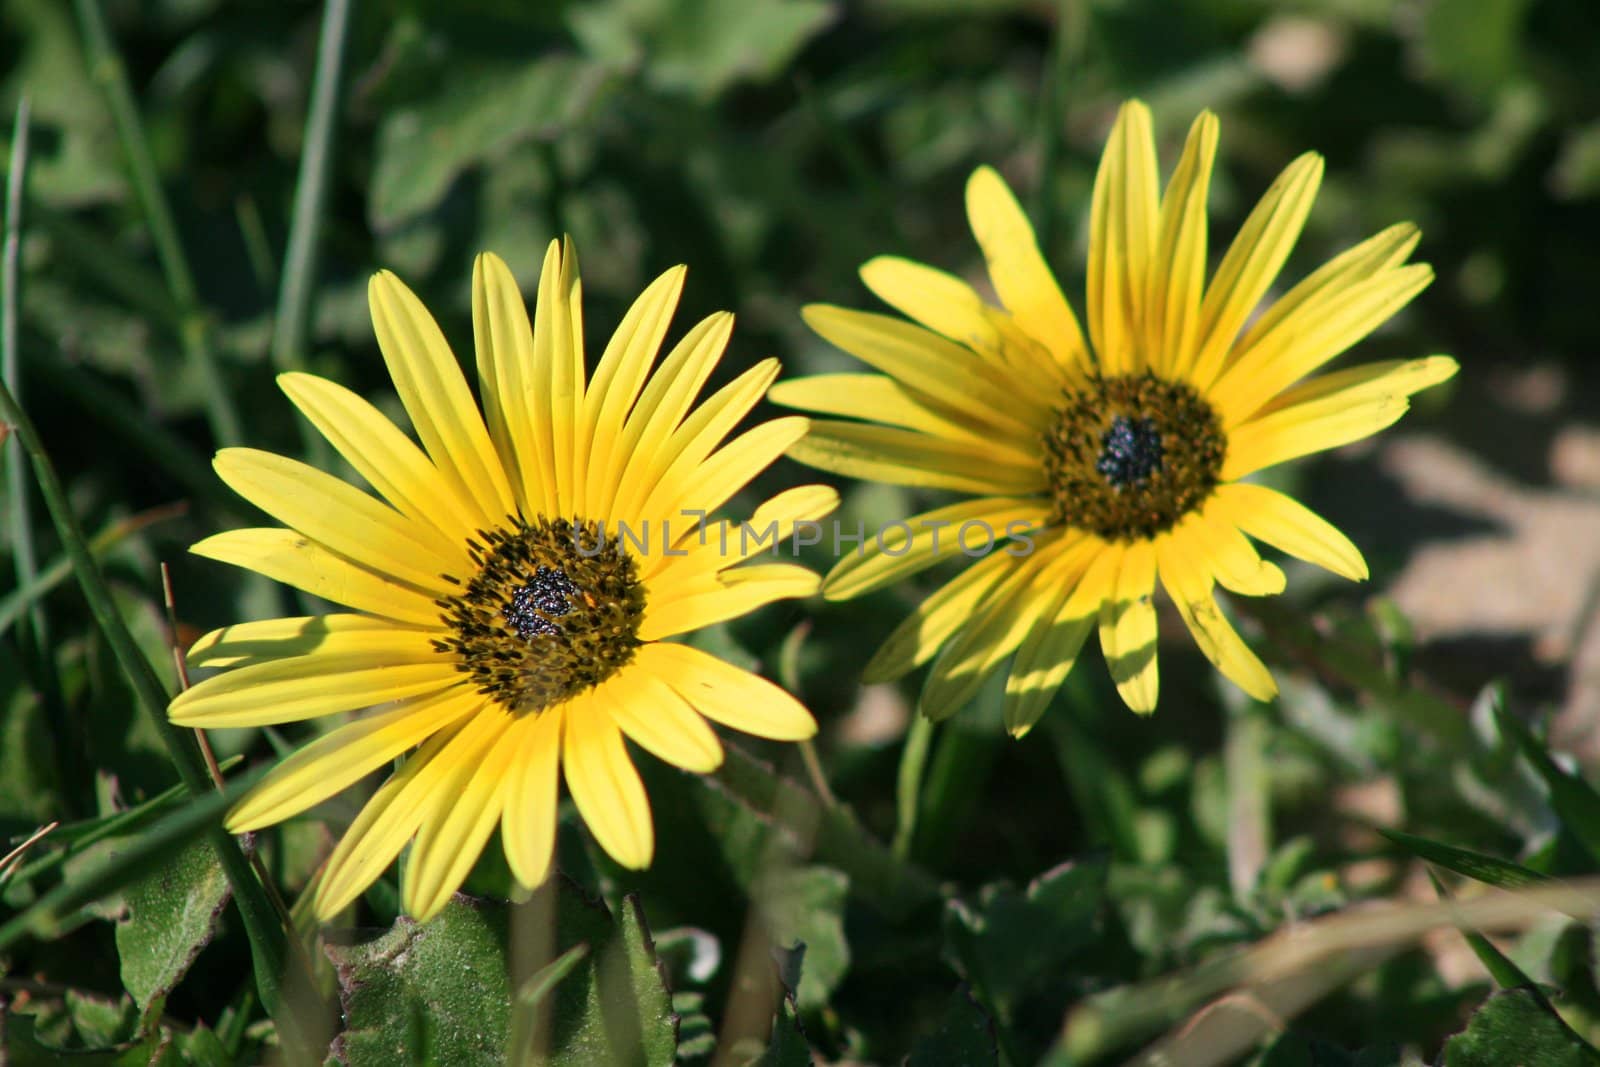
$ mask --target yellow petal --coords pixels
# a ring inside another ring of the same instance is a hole
[[[482,693],[456,686],[448,691],[405,701],[394,708],[366,716],[329,732],[282,761],[231,810],[227,819],[230,832],[241,833],[279,823],[312,807],[352,785],[466,715],[481,708],[486,703]]]
[[[1381,325],[1428,285],[1434,275],[1427,264],[1414,264],[1381,273],[1304,305],[1298,313],[1285,319],[1277,329],[1265,334],[1218,381],[1209,398],[1230,432],[1286,387],[1326,363]]]
[[[249,528],[222,532],[193,545],[190,551],[196,555],[243,567],[341,605],[401,622],[427,627],[437,626],[440,616],[432,595],[385,575],[370,571],[290,530],[271,528]]]
[[[1368,568],[1359,550],[1345,536],[1319,516],[1288,496],[1263,486],[1247,483],[1235,483],[1218,487],[1214,498],[1218,516],[1232,522],[1247,534],[1285,552],[1353,580],[1360,581],[1368,578]]]
[[[765,551],[777,555],[785,544],[792,547],[797,528],[828,515],[840,505],[837,491],[826,485],[808,485],[784,491],[760,505],[749,519],[741,523],[723,520],[705,524],[693,523],[694,515],[685,516],[691,522],[680,536],[676,523],[671,527],[676,543],[674,552],[651,555],[641,568],[641,578],[646,581],[650,596],[669,599],[692,592],[706,592],[721,587],[717,574]],[[812,529],[805,528],[808,540]]]
[[[432,524],[452,541],[462,541],[482,525],[482,515],[460,485],[444,477],[421,450],[370,403],[336,383],[308,374],[292,372],[278,376],[278,384],[298,409],[369,484],[398,510],[415,521]]]
[[[1203,542],[1193,537],[1193,527],[1204,523],[1197,519],[1180,527],[1157,544],[1160,579],[1202,652],[1220,672],[1257,700],[1270,700],[1278,690],[1268,670],[1242,640],[1221,611],[1212,593],[1212,580]]]
[[[1459,368],[1457,362],[1449,356],[1437,355],[1418,359],[1375,362],[1315,377],[1281,393],[1259,412],[1264,416],[1314,402],[1339,400],[1345,403],[1389,397],[1407,397],[1453,377]]]
[[[709,513],[718,509],[752,480],[764,471],[806,434],[811,421],[802,416],[787,416],[761,423],[721,447],[684,478],[676,500],[666,505],[665,514],[670,517],[687,516],[690,509]],[[684,522],[684,533],[692,529],[692,522]],[[659,518],[645,515],[644,519]]]
[[[1089,360],[1079,323],[1038,246],[1033,229],[1004,180],[990,167],[979,167],[967,181],[966,204],[970,225],[985,257],[990,278],[1001,301],[1025,331],[1045,344],[1060,365],[1076,376],[1089,370]]]
[[[1224,480],[1233,480],[1301,456],[1326,450],[1366,438],[1393,424],[1410,408],[1405,397],[1383,396],[1375,399],[1351,401],[1338,397],[1312,402],[1254,420],[1231,433],[1221,475]]]
[[[697,407],[656,453],[652,467],[639,471],[640,483],[630,486],[636,499],[625,503],[619,500],[618,508],[625,513],[648,515],[670,514],[672,506],[682,495],[682,486],[718,445],[760,400],[777,375],[780,365],[776,359],[767,359],[755,365]]]
[[[342,613],[261,620],[230,625],[207,633],[193,644],[185,656],[189,667],[219,669],[304,655],[326,648],[330,639],[338,640],[346,634],[397,631],[424,637],[437,631],[402,627],[388,620],[365,615]]]
[[[540,388],[535,367],[532,329],[519,285],[503,260],[491,253],[483,253],[475,259],[472,290],[474,339],[479,377],[490,432],[524,514],[547,514],[557,511],[557,489],[549,440],[549,401]],[[547,248],[546,269],[559,246],[553,240]]]
[[[1149,272],[1155,251],[1158,204],[1158,178],[1150,113],[1142,102],[1135,100],[1122,105],[1100,161],[1093,192],[1088,283],[1089,330],[1101,372],[1107,376],[1136,373],[1146,365],[1139,341]]]
[[[1101,603],[1099,617],[1100,640],[1108,668],[1121,696],[1130,708],[1141,715],[1154,712],[1158,697],[1157,620],[1153,600],[1156,566],[1155,552],[1152,543],[1140,541],[1129,544],[1122,550],[1112,594]]]
[[[1298,158],[1281,173],[1248,217],[1222,260],[1203,299],[1195,361],[1188,376],[1192,385],[1204,392],[1216,381],[1241,328],[1267,291],[1295,243],[1311,207],[1322,176],[1322,157],[1310,152]]]
[[[1080,571],[1086,561],[1085,540],[1068,544],[1063,540],[1029,556],[998,584],[934,661],[919,701],[919,711],[936,722],[948,717],[966,705],[993,670],[1017,648],[1042,613],[1056,606],[1056,591],[1070,571]]]
[[[809,465],[860,479],[984,494],[1028,495],[1045,488],[1043,469],[1038,463],[1026,464],[1009,460],[1007,456],[979,442],[956,442],[912,431],[855,423],[820,420],[812,421],[809,433],[788,451],[791,458]]]
[[[584,399],[584,421],[587,428],[581,439],[589,442],[585,498],[580,514],[606,515],[627,454],[619,446],[625,419],[638,397],[666,333],[683,287],[686,267],[673,267],[654,280],[632,305],[608,343]]]
[[[1003,368],[988,364],[968,350],[927,329],[892,317],[827,305],[809,305],[801,310],[805,323],[826,340],[917,392],[962,415],[963,420],[991,428],[1006,438],[1030,439],[1039,429],[1027,416],[1028,409],[1019,409],[1017,394]]]
[[[1216,508],[1208,502],[1198,521],[1193,522],[1192,534],[1209,563],[1217,582],[1234,592],[1254,596],[1276,595],[1283,592],[1286,584],[1285,576],[1279,567],[1262,559],[1247,537],[1231,522],[1219,516]]]
[[[426,922],[442,909],[473,867],[501,816],[515,749],[506,736],[515,720],[511,715],[497,709],[484,709],[481,714],[495,725],[488,746],[452,794],[450,804],[433,806],[419,826],[402,881],[403,909],[420,922]]]
[[[620,518],[637,516],[652,482],[661,451],[693,403],[700,390],[723,353],[733,328],[733,315],[721,311],[700,322],[679,342],[647,385],[625,425],[621,444],[627,460],[616,486],[610,513]]]
[[[605,695],[600,702],[628,738],[665,762],[696,773],[708,773],[721,765],[723,758],[722,744],[705,720],[665,681],[649,670],[625,670],[604,684]]]
[[[1303,308],[1342,292],[1357,283],[1402,264],[1414,250],[1420,238],[1420,230],[1412,223],[1398,223],[1342,252],[1318,268],[1273,302],[1245,331],[1234,348],[1235,357],[1249,351],[1265,334],[1276,330],[1289,316],[1299,314]]]
[[[862,280],[879,298],[912,319],[947,338],[972,350],[982,358],[1038,382],[1041,387],[1034,395],[1017,398],[1020,403],[1042,408],[1034,418],[1047,418],[1048,397],[1069,380],[1043,344],[1031,337],[1002,312],[987,306],[970,285],[946,272],[898,257],[878,256],[860,268]]]
[[[1003,719],[1008,732],[1017,739],[1026,735],[1048,707],[1050,701],[1070,672],[1088,635],[1095,628],[1097,609],[1069,615],[1064,609],[1072,591],[1072,586],[1065,586],[1055,594],[1050,605],[1041,614],[1019,646],[1005,688]]]
[[[1019,465],[1037,461],[1037,433],[1025,439],[1020,434],[1001,439],[991,427],[966,419],[961,412],[942,407],[882,374],[823,374],[779,382],[768,391],[767,400],[783,406],[921,431],[939,438],[980,444]]]
[[[843,600],[862,595],[951,558],[967,554],[979,557],[1012,534],[1042,525],[1048,516],[1050,506],[1039,498],[982,497],[914,516],[902,522],[891,522],[867,533],[862,542],[841,556],[824,581],[823,592],[829,600]]]
[[[537,714],[523,716],[505,743],[515,745],[516,758],[510,770],[502,826],[502,842],[510,870],[521,885],[530,888],[541,885],[549,875],[554,853],[559,799],[558,774],[564,705],[557,704]]]
[[[807,568],[796,565],[772,563],[748,566],[722,572],[715,587],[670,599],[663,597],[647,602],[645,616],[639,625],[638,636],[642,641],[655,641],[686,633],[726,620],[739,617],[779,599],[799,598],[814,595],[820,587],[820,578]]]
[[[1005,550],[998,550],[980,560],[932,594],[891,633],[863,670],[862,681],[869,683],[891,681],[902,676],[932,657],[943,643],[962,626],[992,588],[1022,563],[1021,559]]]
[[[269,725],[293,722],[433,693],[456,685],[463,678],[452,662],[430,648],[408,648],[393,642],[367,648],[326,652],[241,667],[204,680],[178,695],[169,707],[168,718],[176,724],[209,729]]]
[[[449,540],[432,525],[415,522],[358,489],[305,463],[251,448],[224,448],[215,455],[213,466],[220,478],[241,496],[286,525],[374,572],[390,575],[436,595],[446,595],[450,585],[441,574],[465,575],[471,564],[463,543]]]
[[[561,514],[574,514],[582,450],[575,437],[579,423],[584,387],[584,355],[582,347],[581,285],[577,254],[569,237],[560,243],[555,270],[548,258],[541,276],[534,320],[535,389],[543,391],[542,406],[525,409],[533,412],[548,411],[548,430]]]
[[[815,735],[818,726],[809,711],[787,691],[769,681],[691,646],[665,642],[648,644],[638,649],[637,670],[665,681],[697,711],[711,720],[748,734],[779,741],[802,741]]]
[[[577,699],[566,709],[563,743],[563,772],[571,795],[586,825],[600,846],[620,865],[637,870],[648,867],[652,859],[654,843],[652,819],[647,794],[624,745],[622,735],[610,713],[594,703],[598,690]]]
[[[1152,369],[1178,380],[1190,364],[1197,339],[1207,253],[1207,198],[1218,138],[1218,122],[1208,110],[1193,122],[1178,166],[1173,173],[1161,203],[1153,268],[1148,273],[1144,333],[1146,354]]]
[[[491,716],[470,716],[432,736],[368,801],[330,855],[312,903],[317,917],[326,922],[349,905],[380,876],[432,812],[449,808],[484,754],[485,747],[499,732],[499,725]]]
[[[456,360],[433,318],[414,294],[391,272],[376,273],[369,285],[369,304],[379,345],[405,409],[432,460],[445,476],[464,486],[486,521],[495,521],[512,511],[516,504],[503,469]]]

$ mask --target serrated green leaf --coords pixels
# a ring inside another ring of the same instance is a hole
[[[750,1062],[750,1067],[810,1067],[814,1062],[811,1049],[790,999],[785,997],[779,1003],[768,1047],[758,1058]]]
[[[1379,828],[1379,833],[1424,860],[1484,883],[1507,889],[1523,888],[1548,883],[1547,876],[1510,861],[1394,830]]]
[[[598,100],[607,72],[575,57],[554,55],[512,65],[468,57],[454,67],[450,80],[417,106],[398,109],[384,120],[378,135],[369,209],[375,228],[387,230],[436,206],[462,172],[491,160],[518,143],[530,139],[554,140],[576,127]]]
[[[617,1062],[667,1067],[675,1054],[674,1015],[637,902],[629,897],[616,923],[600,903],[564,883],[556,902],[557,960],[524,984],[515,1032],[507,953],[511,937],[507,907],[458,895],[427,925],[402,916],[388,932],[369,942],[327,948],[338,972],[347,1029],[335,1043],[335,1052],[351,1067],[421,1063],[474,1065],[504,1062],[515,1039],[520,1063],[558,1067]]]
[[[1099,936],[1098,917],[1104,897],[1107,866],[1102,860],[1064,864],[1039,877],[1022,893],[1007,885],[986,886],[975,905],[956,900],[948,903],[944,922],[946,956],[999,1015],[998,1024],[1004,1025],[1020,1000],[1046,975],[1058,975],[1070,959]]]
[[[833,5],[812,0],[618,0],[575,8],[571,16],[572,27],[593,57],[624,70],[643,63],[647,79],[660,89],[690,92],[708,99],[739,80],[763,80],[774,76],[806,42],[834,18]]]
[[[1588,1067],[1600,1062],[1600,1056],[1580,1039],[1529,990],[1515,989],[1496,993],[1474,1014],[1466,1029],[1446,1042],[1442,1062],[1443,1067]]]
[[[346,1028],[333,1049],[351,1067],[429,1063],[471,1065],[503,1062],[510,1016],[510,988],[505,956],[509,927],[505,907],[473,901],[458,895],[430,922],[423,925],[403,916],[382,936],[362,944],[326,947],[337,971]]]
[[[999,1063],[999,1054],[993,1022],[965,987],[959,987],[947,998],[944,1010],[936,1029],[916,1041],[905,1067],[985,1067]]]
[[[203,948],[213,940],[219,916],[231,898],[231,890],[208,841],[194,841],[150,874],[129,885],[122,893],[127,912],[115,931],[123,984],[147,1018],[157,1012]]]
[[[802,1011],[825,1004],[850,967],[850,950],[843,925],[843,913],[850,881],[842,872],[826,867],[780,868],[758,879],[753,894],[761,907],[774,942],[783,947],[799,942],[804,946],[804,964],[795,993]]]

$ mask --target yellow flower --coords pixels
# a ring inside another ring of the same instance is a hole
[[[935,720],[953,713],[1013,653],[1003,709],[1008,729],[1019,737],[1037,721],[1093,629],[1122,698],[1135,712],[1150,713],[1158,701],[1154,587],[1158,578],[1203,652],[1226,676],[1259,700],[1276,694],[1273,678],[1220,612],[1214,586],[1251,596],[1280,593],[1285,576],[1257,553],[1245,534],[1354,580],[1368,576],[1360,551],[1327,522],[1281,493],[1243,480],[1268,466],[1369,436],[1406,412],[1408,395],[1452,376],[1457,364],[1446,356],[1371,364],[1302,380],[1381,324],[1430,282],[1429,266],[1404,263],[1419,237],[1413,225],[1396,225],[1329,261],[1251,321],[1302,227],[1320,180],[1323,161],[1313,153],[1295,160],[1267,191],[1205,285],[1207,190],[1217,143],[1218,121],[1207,112],[1195,120],[1176,168],[1161,196],[1149,111],[1136,100],[1123,106],[1102,158],[1093,193],[1087,293],[1088,342],[1014,197],[994,170],[981,167],[967,183],[967,212],[1004,311],[987,304],[967,284],[930,267],[887,256],[865,264],[861,276],[878,297],[917,322],[830,306],[809,306],[805,319],[822,337],[884,373],[820,375],[780,384],[770,396],[777,403],[862,421],[818,421],[789,454],[805,463],[855,477],[972,494],[975,498],[912,518],[839,561],[823,583],[830,600],[859,596],[952,556],[962,524],[974,524],[966,544],[1029,526],[1035,532],[987,555],[931,596],[892,634],[867,668],[868,680],[895,679],[935,656],[920,705]]]
[[[720,444],[772,384],[779,365],[767,359],[694,407],[731,334],[732,316],[721,312],[696,325],[650,374],[684,281],[682,267],[664,273],[633,304],[586,384],[577,259],[570,246],[552,241],[544,261],[533,324],[506,264],[482,254],[474,270],[473,325],[484,419],[442,334],[416,296],[389,272],[375,275],[368,290],[377,339],[422,449],[363,399],[326,379],[291,372],[278,380],[291,400],[382,499],[305,464],[251,448],[220,451],[214,467],[235,491],[290,527],[227,531],[193,546],[197,554],[257,571],[352,611],[233,625],[204,636],[188,653],[192,666],[225,669],[172,701],[171,721],[201,728],[266,726],[374,707],[288,757],[227,816],[234,833],[278,823],[345,789],[402,754],[415,750],[366,804],[333,853],[316,890],[315,911],[325,919],[349,905],[415,839],[402,887],[405,910],[422,920],[434,915],[462,882],[498,823],[510,869],[522,885],[538,885],[551,869],[560,773],[594,839],[625,867],[649,865],[655,846],[649,802],[622,738],[679,767],[702,773],[718,767],[724,750],[706,718],[767,739],[802,740],[816,731],[811,714],[780,687],[670,638],[817,589],[817,576],[796,565],[770,562],[735,568],[747,556],[701,516],[718,508],[805,433],[804,417],[774,419]],[[757,509],[754,524],[786,529],[829,513],[838,501],[832,489],[810,485],[781,493]]]

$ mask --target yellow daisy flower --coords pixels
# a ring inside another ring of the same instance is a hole
[[[1088,342],[1013,195],[993,169],[979,168],[966,185],[967,212],[1003,310],[985,303],[968,284],[932,268],[897,258],[876,258],[861,269],[868,288],[914,321],[831,306],[810,306],[803,314],[814,331],[882,374],[828,374],[781,383],[770,395],[779,404],[861,421],[818,421],[789,454],[810,465],[865,479],[972,494],[975,498],[914,517],[842,557],[823,583],[830,600],[862,595],[952,556],[963,525],[974,524],[964,547],[1029,526],[1034,532],[986,555],[930,597],[890,637],[866,669],[869,681],[894,679],[935,657],[921,699],[921,710],[935,720],[953,713],[1013,653],[1003,707],[1008,730],[1020,736],[1036,722],[1093,629],[1123,700],[1138,713],[1154,711],[1158,692],[1154,590],[1158,577],[1204,654],[1230,679],[1259,700],[1276,694],[1273,678],[1220,612],[1214,586],[1253,596],[1280,593],[1285,576],[1257,553],[1245,534],[1354,580],[1368,576],[1361,554],[1341,532],[1287,496],[1243,479],[1267,467],[1368,436],[1399,419],[1412,393],[1451,377],[1458,365],[1446,356],[1371,364],[1303,380],[1398,311],[1432,279],[1428,265],[1404,263],[1419,238],[1415,226],[1397,225],[1332,259],[1251,320],[1287,257],[1311,206],[1324,166],[1315,153],[1296,159],[1264,194],[1206,285],[1208,185],[1219,134],[1215,116],[1201,114],[1162,196],[1148,109],[1136,100],[1122,107],[1099,167],[1093,194],[1087,292]]]
[[[266,726],[373,708],[289,756],[228,814],[227,828],[239,833],[287,820],[415,749],[364,807],[336,847],[316,888],[315,912],[326,919],[352,903],[414,839],[402,886],[404,909],[424,921],[438,911],[462,882],[497,824],[511,871],[527,887],[543,882],[552,863],[560,775],[595,840],[624,867],[644,868],[655,850],[650,805],[623,739],[695,773],[717,768],[724,750],[707,719],[765,738],[797,741],[815,733],[812,715],[780,687],[670,638],[818,588],[815,574],[791,563],[749,564],[703,513],[716,510],[804,434],[805,417],[773,419],[721,444],[765,393],[780,368],[766,359],[694,407],[731,334],[732,316],[721,312],[697,324],[650,373],[684,281],[683,267],[665,272],[633,304],[586,383],[578,266],[570,243],[549,245],[531,326],[515,280],[499,257],[479,256],[472,281],[474,337],[485,420],[442,333],[416,296],[387,271],[374,276],[368,291],[378,343],[422,448],[359,396],[325,379],[295,372],[278,379],[288,398],[383,499],[292,459],[242,447],[219,452],[214,467],[233,489],[290,528],[231,530],[198,543],[195,554],[251,569],[352,611],[238,624],[205,635],[188,653],[191,666],[229,669],[194,686],[171,703],[171,721],[196,728]],[[833,489],[808,485],[779,494],[757,509],[754,524],[783,531],[826,514],[838,503]]]

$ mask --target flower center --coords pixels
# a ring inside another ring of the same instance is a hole
[[[1042,440],[1045,468],[1053,503],[1050,522],[1079,527],[1108,540],[1145,540],[1173,527],[1183,516],[1201,505],[1216,487],[1227,443],[1215,411],[1192,387],[1146,373],[1090,380],[1083,388],[1067,392]]]
[[[437,601],[450,635],[434,642],[435,649],[456,655],[458,669],[469,675],[479,690],[514,712],[539,712],[602,682],[631,661],[640,642],[636,634],[643,615],[645,595],[633,561],[616,538],[606,539],[593,521],[539,518],[531,524],[517,517],[508,528],[479,532],[480,539],[468,540],[469,552],[479,569],[460,593]]]

